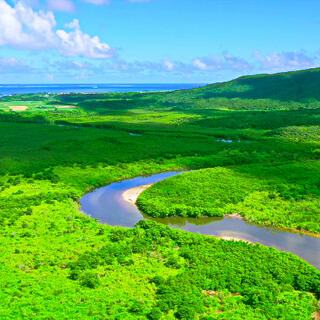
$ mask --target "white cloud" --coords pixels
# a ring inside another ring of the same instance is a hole
[[[95,5],[99,5],[108,4],[112,1],[110,0],[81,0],[84,2],[90,3]],[[153,0],[124,0],[127,2],[137,3],[142,2],[150,2]]]
[[[79,22],[76,18],[70,23],[65,26],[74,30],[67,32],[64,30],[57,30],[56,34],[61,41],[59,51],[67,56],[81,56],[89,58],[111,58],[113,55],[113,51],[109,45],[100,41],[99,37],[95,36],[91,37],[87,34],[83,33],[80,28]]]
[[[165,68],[170,71],[174,69],[175,65],[167,58],[166,60],[165,58],[164,64]]]
[[[255,56],[258,60],[260,64],[260,68],[272,71],[284,71],[311,68],[318,66],[317,59],[316,57],[312,57],[307,55],[303,52],[294,52],[272,53],[269,55],[264,55],[256,51]]]
[[[127,2],[149,2],[152,0],[127,0]]]
[[[199,59],[195,59],[193,62],[193,66],[200,69],[201,70],[207,70],[208,68],[208,66],[203,62]]]
[[[98,36],[91,37],[80,29],[79,21],[75,19],[65,27],[73,29],[69,31],[61,29],[56,30],[56,21],[53,12],[45,12],[41,10],[37,12],[20,0],[13,8],[4,0],[0,0],[0,45],[7,45],[18,49],[43,50],[56,49],[61,55],[70,56],[82,56],[88,58],[110,58],[114,53],[113,49],[106,43],[101,42]]]
[[[244,59],[239,57],[234,56],[226,53],[222,55],[213,56],[215,55],[210,55],[205,57],[199,58],[193,60],[192,64],[195,69],[199,69],[205,71],[229,70],[247,70],[251,68],[251,64]]]
[[[51,66],[57,68],[59,71],[74,70],[84,69],[89,70],[96,70],[96,67],[92,64],[85,62],[74,60],[63,60],[61,61],[55,61],[55,62],[51,64]]]
[[[93,4],[98,5],[108,4],[110,1],[108,0],[82,0],[82,1]]]
[[[136,72],[161,73],[165,73],[169,72],[179,74],[189,74],[197,72],[204,72],[208,73],[218,71],[236,71],[245,73],[249,69],[253,68],[253,66],[243,59],[229,54],[224,54],[220,56],[209,56],[201,58],[197,58],[188,63],[180,61],[173,61],[166,57],[161,61],[135,61],[129,62],[119,59],[115,59],[109,63],[105,63],[104,65],[107,70],[111,70],[119,72]]]
[[[90,76],[94,76],[103,74],[102,68],[100,63],[95,63],[93,64],[85,61],[71,60],[65,58],[62,60],[58,60],[49,62],[49,69],[53,75],[58,77],[62,75],[71,78],[78,79],[82,78],[86,78]]]
[[[7,45],[29,49],[33,48],[37,49],[54,45],[54,35],[53,28],[55,27],[56,23],[53,13],[40,11],[38,13],[34,12],[31,8],[21,2],[17,3],[14,8],[7,4],[4,0],[0,0],[0,45]]]
[[[34,69],[31,67],[25,64],[23,60],[19,60],[15,58],[0,58],[0,73],[2,74],[6,74],[11,73],[16,74],[29,72],[29,73],[33,71]]]
[[[47,0],[49,9],[54,11],[58,11],[73,12],[75,8],[73,2],[69,0]]]

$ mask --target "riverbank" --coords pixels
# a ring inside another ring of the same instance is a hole
[[[136,202],[140,194],[148,188],[152,186],[153,184],[154,183],[150,184],[149,184],[136,187],[126,190],[122,195],[123,200],[132,204],[136,204]],[[216,238],[225,240],[230,241],[243,241],[249,243],[254,243],[245,239],[246,238],[235,237],[227,235],[221,235],[219,236],[213,236]],[[240,215],[235,213],[236,214],[231,214],[227,216],[230,218],[242,218]]]
[[[135,204],[140,194],[145,190],[153,185],[154,184],[146,184],[148,185],[144,185],[132,188],[125,191],[122,195],[123,200],[130,203]]]
[[[238,213],[232,213],[224,216],[225,217],[231,219],[240,219],[246,222],[251,223],[255,225],[268,228],[272,228],[278,231],[283,232],[298,233],[296,234],[304,235],[317,238],[320,238],[320,234],[314,233],[307,231],[290,228],[288,228],[273,226],[266,224],[262,224],[256,223],[247,219]],[[123,200],[132,204],[136,204],[138,198],[142,192],[151,187],[155,183],[150,183],[152,184],[148,184],[128,189],[122,195]],[[225,236],[227,237],[219,236],[217,237],[222,239],[229,240],[243,240],[241,241],[252,242],[245,239],[237,238],[238,237],[233,237]],[[205,216],[204,216],[198,218],[198,219],[209,218]]]
[[[248,242],[257,243],[277,248],[279,250],[294,253],[320,269],[320,259],[319,255],[320,239],[316,237],[278,229],[278,228],[251,223],[237,214],[227,215],[223,217],[205,217],[197,218],[174,216],[163,218],[153,218],[143,215],[135,204],[140,194],[154,184],[173,175],[177,175],[177,172],[169,172],[145,177],[139,177],[114,183],[87,194],[80,200],[81,206],[81,210],[92,217],[97,219],[101,223],[113,226],[120,226],[132,228],[141,220],[149,219],[169,226],[173,228],[180,229],[194,233],[199,233],[210,236],[227,240],[240,240]]]

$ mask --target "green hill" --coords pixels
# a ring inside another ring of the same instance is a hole
[[[306,70],[274,74],[266,74],[250,76],[244,76],[228,82],[218,83],[195,89],[178,91],[172,93],[166,96],[166,101],[173,104],[179,103],[178,108],[181,109],[185,107],[190,108],[213,109],[254,110],[274,110],[283,109],[287,110],[310,109],[320,108],[320,68]]]
[[[299,71],[273,74],[266,74],[251,76],[244,76],[234,80],[227,82],[210,85],[203,88],[191,90],[195,94],[202,98],[222,97],[229,98],[263,99],[274,99],[286,101],[290,101],[307,102],[316,100],[320,100],[320,68],[312,69]]]

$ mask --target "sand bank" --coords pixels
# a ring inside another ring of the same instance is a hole
[[[137,199],[142,192],[153,185],[154,184],[146,184],[148,185],[144,185],[129,189],[125,191],[122,195],[122,196],[124,200],[133,204],[135,204],[137,200]]]

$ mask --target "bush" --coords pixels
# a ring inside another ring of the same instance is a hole
[[[79,279],[81,286],[84,286],[92,289],[97,287],[100,283],[100,280],[97,274],[93,272],[89,271],[85,271],[79,278]]]
[[[162,313],[160,309],[156,307],[154,308],[147,314],[147,318],[150,320],[158,320],[162,317]]]

